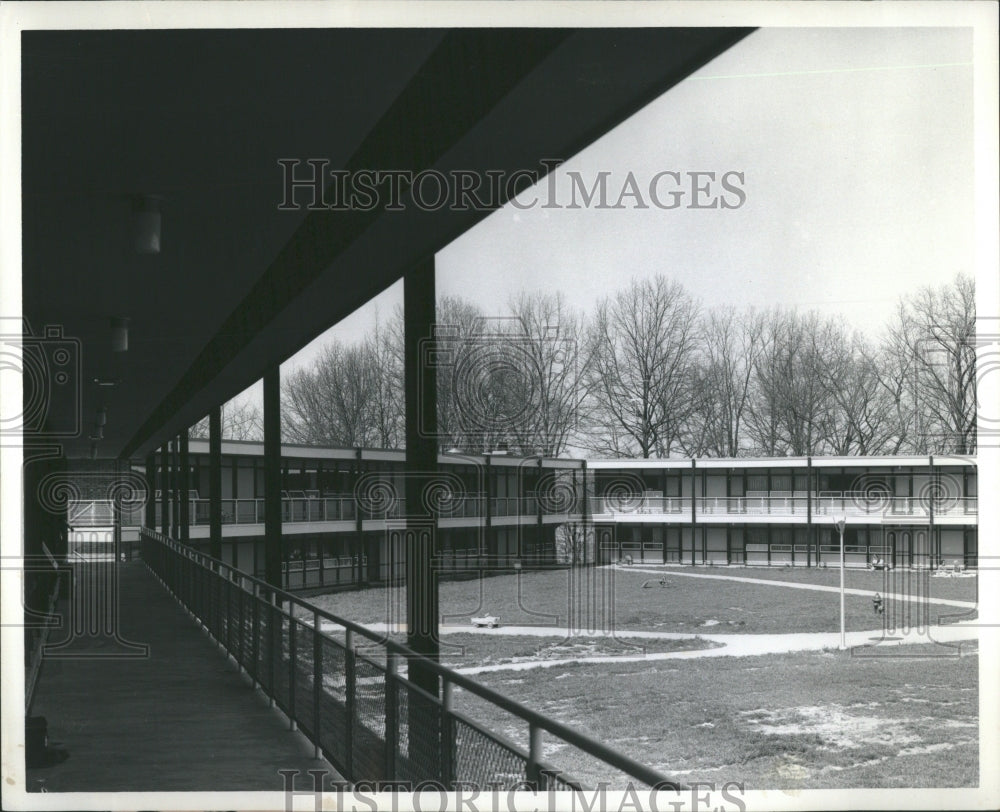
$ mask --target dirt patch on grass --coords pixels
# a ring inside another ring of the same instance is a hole
[[[802,706],[775,710],[763,709],[745,711],[740,714],[751,728],[767,735],[799,735],[817,737],[816,741],[820,749],[856,749],[871,745],[884,745],[897,746],[917,742],[921,738],[912,732],[911,720],[906,718],[888,719],[878,715],[868,715],[861,711],[869,708],[863,705],[856,711],[837,705],[821,706]]]
[[[449,646],[447,663],[455,668],[491,666],[506,664],[558,661],[583,662],[595,657],[641,657],[646,654],[712,648],[719,644],[696,637],[681,639],[635,639],[608,637],[590,638],[579,636],[549,639],[531,636],[469,634],[447,635],[443,642]]]

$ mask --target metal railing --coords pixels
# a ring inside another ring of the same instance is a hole
[[[114,525],[115,519],[115,504],[110,500],[70,500],[67,505],[67,524],[71,527],[110,527]]]
[[[360,510],[362,520],[394,519],[406,517],[405,498],[394,499],[385,505],[359,503],[354,496],[330,497],[283,497],[282,502],[282,522],[287,523],[355,521]],[[265,500],[261,498],[221,499],[222,523],[226,525],[242,525],[263,524],[265,519]],[[487,497],[480,493],[458,495],[453,500],[437,502],[434,507],[438,518],[484,518],[487,513]],[[537,516],[540,504],[535,496],[523,497],[494,497],[489,500],[493,517]],[[190,500],[190,526],[204,526],[210,524],[210,500],[199,498]],[[144,524],[144,506],[138,504],[123,506],[121,510],[122,527],[137,527]],[[154,507],[154,524],[161,524],[161,503],[157,501]]]
[[[542,715],[359,624],[340,618],[284,591],[146,528],[141,528],[141,554],[149,569],[292,722],[348,780],[438,781],[448,789],[461,782],[481,786],[534,789],[580,789],[581,784],[543,759],[544,736],[562,754],[575,753],[578,758],[648,786],[676,786],[660,773],[555,720]],[[473,718],[472,712],[457,707],[459,691],[464,705],[483,704],[513,720],[526,737],[527,747],[510,740]],[[416,661],[438,677],[439,697],[425,691],[408,679],[408,665]]]
[[[593,514],[611,515],[624,514],[654,515],[665,514],[679,514],[690,518],[691,510],[691,497],[661,497],[647,496],[640,494],[621,494],[607,497],[598,497],[593,500],[592,510]]]
[[[931,503],[929,499],[918,497],[896,497],[876,498],[860,493],[845,493],[834,496],[822,494],[812,498],[811,512],[814,517],[840,515],[845,514],[849,517],[930,517]],[[698,518],[714,516],[756,516],[805,517],[810,513],[809,498],[805,496],[772,496],[716,497],[698,497],[695,501],[695,514]],[[691,497],[650,497],[639,494],[625,494],[612,497],[599,497],[594,500],[593,511],[594,515],[677,515],[683,520],[691,516]],[[934,501],[933,508],[935,517],[977,517],[977,497],[944,497]]]

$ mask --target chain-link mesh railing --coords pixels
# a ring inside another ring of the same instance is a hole
[[[651,785],[668,782],[663,775],[585,736],[358,624],[337,617],[303,600],[145,527],[140,534],[142,556],[148,567],[260,688],[349,781],[437,782],[446,787],[469,784],[487,787],[572,789],[616,777]],[[502,735],[474,718],[474,710],[454,708],[453,692],[457,690],[493,711],[486,718],[504,714],[515,734]],[[425,690],[409,680],[407,665],[417,663],[436,677],[437,692]],[[557,765],[562,755],[572,752],[572,778]]]
[[[524,786],[528,780],[527,770],[529,759],[528,752],[502,740],[497,736],[461,715],[454,714],[455,734],[455,780],[463,782],[483,781],[490,785],[505,787]]]

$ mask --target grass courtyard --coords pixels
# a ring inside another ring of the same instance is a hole
[[[838,651],[776,655],[563,666],[532,672],[481,673],[479,681],[654,767],[679,784],[742,782],[747,790],[868,787],[969,787],[978,784],[978,656],[971,655],[952,657],[862,659]],[[526,744],[524,726],[474,697],[459,692],[455,705],[519,744]],[[591,785],[608,776],[598,763],[574,749],[547,742],[546,757]]]
[[[831,649],[742,656],[702,656],[720,645],[701,636],[734,635],[752,642],[752,635],[839,632],[839,570],[775,568],[680,568],[635,565],[631,567],[527,572],[440,583],[440,609],[444,625],[455,627],[441,638],[443,660],[452,668],[488,667],[474,675],[476,680],[654,767],[678,783],[737,781],[748,790],[866,787],[952,787],[978,784],[978,659],[975,642],[952,648],[936,645],[908,645],[885,649],[884,656],[866,657]],[[311,600],[336,614],[361,622],[399,624],[405,622],[405,590],[394,586],[320,596]],[[931,603],[932,622],[942,615],[974,617],[975,579],[922,578],[897,572],[893,590],[930,590],[930,598],[969,602],[969,608]],[[464,691],[456,691],[456,709],[520,745],[527,745],[525,724]],[[625,781],[582,753],[553,739],[545,741],[544,755],[553,764],[591,785],[601,780]],[[877,630],[883,618],[874,614],[870,595],[846,596],[847,630]],[[857,570],[846,573],[848,589],[883,591],[883,573]],[[488,613],[501,616],[501,630],[474,631],[468,618]],[[587,633],[605,627],[624,632],[613,639]],[[670,633],[663,637],[635,637],[628,633]],[[681,651],[686,659],[666,659]]]
[[[834,587],[839,584],[839,571],[774,568],[705,568],[639,567],[628,568],[559,569],[442,582],[438,590],[442,624],[467,625],[471,617],[486,614],[501,616],[503,626],[535,626],[558,627],[571,631],[606,628],[685,633],[738,633],[835,632],[839,630],[839,593],[689,576],[715,575]],[[361,623],[405,624],[405,587],[379,587],[313,597],[310,601],[335,614]],[[845,601],[846,629],[869,630],[879,628],[883,620],[874,613],[871,596],[847,594]],[[928,578],[931,598],[975,602],[975,579]],[[846,588],[882,592],[884,585],[882,572],[847,571]],[[940,616],[969,616],[970,609],[931,603],[930,608],[932,623]],[[914,578],[908,586],[898,573],[895,589],[922,590]],[[657,583],[661,577],[667,582],[663,588]]]

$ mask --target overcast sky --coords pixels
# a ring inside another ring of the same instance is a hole
[[[870,28],[812,29],[788,28],[757,31],[564,164],[555,176],[561,199],[569,199],[568,171],[576,171],[590,184],[601,170],[608,172],[609,197],[615,197],[631,171],[643,189],[659,171],[744,172],[745,203],[737,209],[646,208],[606,209],[499,209],[437,255],[438,294],[460,295],[497,316],[510,296],[520,291],[562,291],[573,307],[589,312],[595,301],[635,278],[661,273],[680,281],[704,305],[768,306],[778,304],[843,316],[851,325],[875,336],[886,322],[900,296],[920,286],[948,281],[958,272],[973,272],[973,161],[972,38],[970,29]],[[374,309],[389,317],[403,296],[400,282],[367,307],[337,325],[287,363],[285,369],[311,360],[317,347],[331,336],[354,341],[372,326]]]

